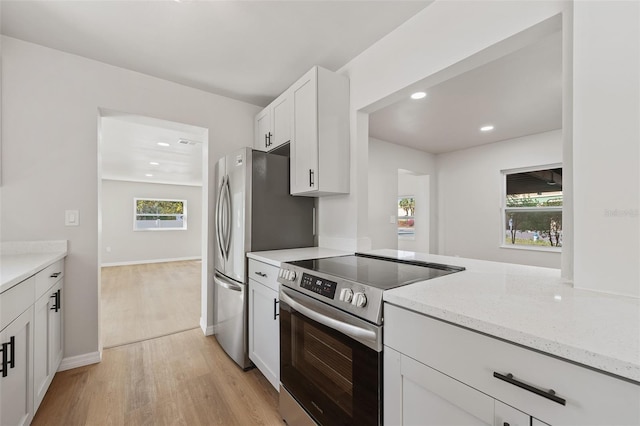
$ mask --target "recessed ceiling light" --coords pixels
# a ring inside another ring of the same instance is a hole
[[[153,177],[153,174],[145,174],[146,177]]]
[[[158,142],[157,145],[165,147],[169,147],[170,145],[169,143],[163,142]]]
[[[426,92],[416,92],[411,95],[412,100],[413,99],[416,100],[424,98],[427,96]]]
[[[494,129],[494,126],[492,125],[487,125],[482,127],[479,129],[483,132],[487,132],[490,131]]]
[[[156,162],[151,161],[150,163],[149,161],[149,164],[155,166],[160,165],[158,164],[160,163]]]

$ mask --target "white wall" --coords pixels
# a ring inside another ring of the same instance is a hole
[[[573,81],[574,121],[574,142],[573,146],[575,219],[574,286],[640,297],[640,60],[640,1],[626,2],[605,1],[593,2],[580,1],[574,3],[574,77]]]
[[[390,223],[390,216],[397,216],[397,201],[399,186],[398,169],[412,170],[415,174],[430,175],[436,176],[435,155],[380,140],[370,137],[368,153],[368,192],[368,226],[372,249],[385,248],[398,248],[397,227],[395,223]],[[435,206],[436,200],[435,179],[430,179],[431,206]],[[430,206],[431,216],[431,229],[435,231],[436,217],[436,210]],[[427,244],[434,248],[438,240],[435,232],[431,232],[431,242]]]
[[[502,233],[502,217],[501,210],[504,188],[502,170],[562,163],[562,132],[557,130],[438,155],[437,161],[439,236],[438,253],[445,255],[558,268],[560,267],[561,253],[507,248],[500,248]]]
[[[437,1],[431,4],[350,62],[338,71],[350,77],[351,141],[351,191],[349,195],[321,198],[319,202],[319,245],[334,248],[352,250],[365,250],[370,248],[368,206],[368,113],[411,93],[412,87],[435,75],[442,76],[442,71],[466,58],[562,12],[567,4],[562,1]]]
[[[24,240],[69,240],[69,255],[66,261],[65,358],[71,363],[75,360],[94,360],[99,350],[99,292],[98,191],[100,171],[98,167],[98,109],[103,108],[208,128],[209,141],[205,156],[211,165],[224,153],[253,143],[253,117],[261,109],[255,106],[40,46],[10,38],[2,37],[3,174],[1,224],[1,241]],[[80,227],[64,227],[64,209],[78,209],[80,213]],[[212,301],[212,272],[208,271],[203,304]],[[204,235],[213,242],[213,224],[210,216]],[[204,325],[212,325],[211,313],[204,310]],[[214,187],[212,171],[204,176],[210,187]],[[202,251],[212,268],[213,252]],[[209,210],[213,211],[213,197],[209,197]]]
[[[173,185],[107,180],[102,180],[102,266],[117,264],[128,264],[187,259],[196,259],[201,257],[202,224],[202,186]],[[133,231],[133,198],[175,199],[187,201],[187,230]]]

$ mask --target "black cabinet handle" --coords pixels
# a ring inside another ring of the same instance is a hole
[[[309,186],[312,187],[314,186],[314,171],[311,169],[309,169]]]
[[[54,305],[49,309],[54,311],[57,312],[61,309],[61,292],[58,288],[57,292],[51,295],[50,298],[54,298]]]
[[[256,273],[255,271],[255,274],[261,277],[262,277],[266,278],[267,276],[267,274],[262,272],[257,271]]]
[[[62,274],[62,272],[56,272],[54,273],[53,273],[49,276],[52,278],[56,278]]]
[[[9,342],[2,343],[0,351],[2,352],[2,365],[1,369],[2,377],[6,377],[8,374],[8,368],[15,368],[15,336],[11,336]]]
[[[272,138],[272,134],[270,131],[268,134],[268,146],[271,146],[272,145],[271,136]]]
[[[265,139],[265,148],[268,147],[268,135],[266,134],[264,135]]]
[[[514,378],[513,374],[509,373],[505,375],[495,372],[494,371],[493,377],[514,385],[548,399],[564,406],[566,405],[566,400],[555,395],[555,391],[551,389],[547,391],[535,387],[522,382]]]
[[[273,303],[274,309],[273,321],[274,320],[276,320],[279,315],[278,308],[279,301],[276,299],[274,299],[274,305]]]

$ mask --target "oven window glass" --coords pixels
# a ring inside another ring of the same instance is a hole
[[[353,424],[366,425],[377,425],[381,416],[380,406],[382,354],[334,330],[316,322],[300,314],[281,301],[280,317],[281,337],[281,381],[288,390],[317,422],[323,425]]]

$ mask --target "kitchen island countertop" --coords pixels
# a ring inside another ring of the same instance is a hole
[[[368,253],[403,259],[425,261],[466,267],[465,271],[389,290],[384,293],[385,302],[445,321],[636,382],[640,384],[640,299],[575,288],[563,281],[558,269],[545,268],[392,250],[375,250]]]

